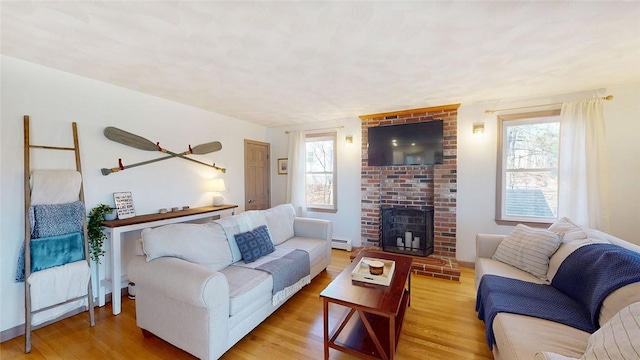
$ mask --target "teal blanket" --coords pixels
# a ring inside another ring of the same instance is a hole
[[[31,271],[34,272],[84,259],[84,243],[82,233],[75,233],[70,234],[31,240]]]
[[[78,201],[66,204],[44,205],[36,205],[29,208],[29,217],[31,228],[30,239],[30,250],[31,272],[34,272],[84,259],[84,238],[83,233],[84,229],[84,204]],[[18,258],[15,281],[24,282],[25,266],[25,251],[23,243]]]
[[[30,240],[31,248],[30,256],[31,262],[31,272],[34,272],[84,259],[84,237],[82,232],[69,234]],[[24,253],[24,246],[23,244],[21,256],[19,258],[15,281],[20,282],[24,281],[25,268]]]

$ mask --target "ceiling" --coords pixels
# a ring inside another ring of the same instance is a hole
[[[640,2],[456,2],[434,1],[410,2],[391,1],[385,2],[208,2],[198,1],[140,2],[61,2],[1,1],[1,54],[270,127],[354,117],[360,115],[433,106],[566,93],[640,81]]]

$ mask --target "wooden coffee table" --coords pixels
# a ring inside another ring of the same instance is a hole
[[[406,308],[410,304],[411,270],[412,259],[408,256],[363,250],[319,295],[323,300],[324,335],[324,359],[329,359],[329,347],[365,359],[394,359],[396,349]],[[362,257],[370,257],[395,261],[395,270],[389,286],[378,285],[352,281],[351,273]],[[329,330],[329,303],[340,305],[347,308],[341,318],[334,326],[333,330]]]

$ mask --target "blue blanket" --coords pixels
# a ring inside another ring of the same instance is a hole
[[[493,275],[483,275],[478,290],[476,305],[479,319],[485,322],[487,344],[492,351],[495,341],[492,324],[497,313],[502,312],[526,315],[558,322],[586,331],[591,332],[595,330],[590,323],[589,313],[576,301],[549,285],[532,283],[520,280]]]
[[[43,205],[37,205],[30,207],[29,211],[31,226],[31,239],[35,239],[69,234],[83,231],[84,204],[80,201],[65,204]]]
[[[273,276],[273,286],[272,293],[273,295],[287,287],[294,284],[306,276],[310,275],[310,261],[308,253],[302,250],[294,250],[281,258],[271,261],[257,267],[256,269],[268,272]]]
[[[551,286],[561,291],[579,303],[588,310],[593,327],[599,328],[598,319],[602,303],[609,294],[619,288],[635,282],[640,282],[640,254],[612,244],[593,244],[579,248],[563,261],[552,281]]]
[[[487,342],[491,350],[495,341],[492,328],[493,320],[499,311],[541,318],[562,323],[591,333],[599,327],[598,318],[602,301],[612,292],[621,287],[631,283],[640,281],[640,254],[609,244],[593,244],[579,248],[565,259],[555,275],[551,285],[534,284],[528,282],[491,275],[483,275],[478,291],[476,305],[479,318],[485,322]]]

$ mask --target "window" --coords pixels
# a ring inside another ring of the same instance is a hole
[[[313,134],[306,135],[306,162],[305,171],[306,193],[306,204],[308,209],[318,211],[323,211],[334,212],[337,210],[336,201],[336,174],[335,170],[336,158],[336,132],[331,133]]]
[[[496,219],[498,223],[506,224],[513,222],[550,223],[557,219],[558,195],[559,120],[559,110],[498,116],[500,133],[498,160]]]

